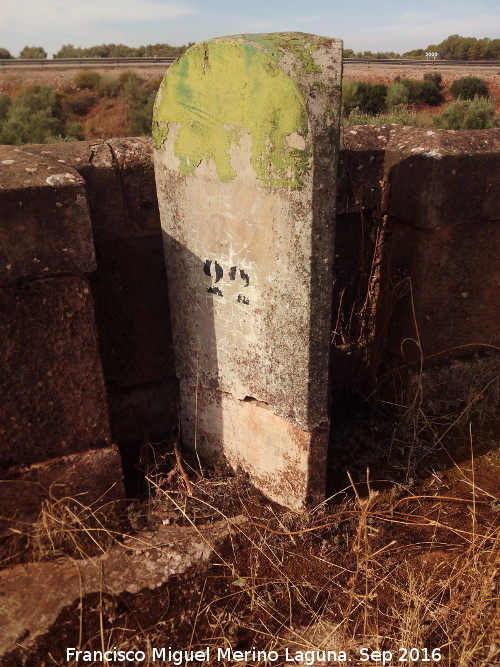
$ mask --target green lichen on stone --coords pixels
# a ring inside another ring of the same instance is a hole
[[[310,164],[311,148],[298,149],[288,145],[286,138],[295,133],[306,139],[308,131],[308,117],[305,102],[297,86],[278,64],[280,58],[269,49],[262,50],[252,43],[254,39],[224,38],[199,44],[191,48],[171,66],[158,95],[153,118],[153,145],[160,148],[168,136],[169,124],[177,124],[178,132],[174,145],[174,154],[179,160],[179,171],[192,176],[203,159],[214,162],[220,181],[234,180],[236,173],[230,159],[230,146],[238,146],[243,134],[248,133],[251,137],[251,163],[258,179],[265,186],[282,186],[296,189],[302,187],[303,177]]]
[[[276,58],[278,58],[277,50],[280,49],[292,53],[300,64],[300,68],[295,65],[294,69],[298,74],[305,73],[318,73],[322,72],[322,68],[317,64],[312,56],[312,51],[316,51],[319,47],[324,42],[324,38],[316,38],[304,33],[290,32],[288,33],[250,34],[245,35],[246,39],[261,45],[265,48]]]
[[[323,81],[315,81],[311,84],[310,89],[310,93],[313,97],[314,95],[323,93],[325,90],[325,85]]]

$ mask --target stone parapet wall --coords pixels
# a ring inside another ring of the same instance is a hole
[[[348,384],[361,378],[361,382],[379,382],[380,377],[393,369],[423,361],[431,368],[465,356],[471,359],[479,354],[497,354],[500,341],[500,265],[500,213],[498,193],[500,189],[500,131],[434,131],[391,125],[378,127],[345,128],[341,139],[336,241],[337,283],[334,299],[334,311],[340,313],[334,361],[343,372],[347,369]],[[446,392],[446,382],[440,390]]]
[[[34,155],[49,157],[77,171],[84,181],[95,249],[96,269],[90,277],[99,337],[100,356],[107,389],[110,428],[113,441],[123,445],[131,443],[155,441],[171,433],[177,422],[177,382],[175,378],[165,266],[150,142],[146,139],[116,139],[106,141],[24,147]]]
[[[0,231],[1,367],[0,466],[5,475],[14,467],[31,466],[66,456],[119,445],[125,454],[133,443],[153,442],[172,435],[178,423],[178,391],[172,347],[168,295],[150,140],[130,139],[0,148]],[[499,344],[499,178],[500,170],[499,131],[431,131],[393,126],[345,128],[342,133],[339,166],[335,262],[334,312],[339,314],[334,335],[333,374],[344,379],[338,386],[348,386],[359,369],[352,362],[356,348],[365,350],[363,364],[368,375],[431,355],[437,361],[469,355]]]
[[[31,499],[38,496],[41,485],[58,496],[85,492],[90,503],[113,486],[111,497],[123,496],[119,451],[112,445],[106,388],[103,374],[90,277],[96,272],[95,251],[85,181],[74,168],[43,152],[36,154],[9,147],[0,147],[0,338],[1,342],[0,371],[1,410],[0,415],[0,505],[5,510],[12,506],[12,498],[23,497],[29,502],[17,504],[18,519],[31,515]],[[87,476],[89,458],[101,460],[100,473],[108,472],[105,479],[102,475]]]

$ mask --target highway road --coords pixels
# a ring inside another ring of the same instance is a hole
[[[163,67],[174,62],[176,58],[147,58],[102,58],[48,59],[44,60],[36,59],[29,60],[15,59],[0,59],[0,69],[23,68],[97,68],[122,66],[127,67],[133,66],[135,68],[143,66],[150,67],[156,65]],[[372,66],[380,68],[400,66],[412,67],[448,69],[459,69],[468,68],[472,69],[489,68],[500,68],[500,61],[490,61],[486,60],[478,61],[434,60],[376,59],[372,60],[366,59],[349,59],[344,59],[344,66],[354,67],[359,66]]]

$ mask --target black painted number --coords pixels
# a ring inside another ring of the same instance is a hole
[[[224,268],[215,260],[213,263],[211,259],[206,259],[203,266],[203,273],[210,278],[215,277],[215,283],[219,283],[224,278]],[[243,282],[242,288],[248,287],[250,283],[250,278],[244,269],[240,269],[236,266],[231,266],[228,271],[229,280],[234,281],[239,280]],[[222,297],[224,296],[219,286],[212,285],[212,286],[206,288],[206,292]],[[248,297],[240,293],[237,297],[237,302],[246,305],[250,304]],[[213,273],[212,273],[212,263],[213,265]],[[237,277],[239,273],[239,278]]]

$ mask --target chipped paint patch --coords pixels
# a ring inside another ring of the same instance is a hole
[[[305,138],[296,132],[295,132],[285,137],[285,141],[287,146],[291,149],[305,150],[306,148]]]
[[[201,43],[191,48],[171,67],[163,81],[156,101],[153,122],[153,144],[157,149],[163,145],[174,124],[179,128],[173,148],[181,173],[192,177],[203,160],[214,163],[218,179],[223,182],[234,180],[237,173],[231,161],[230,150],[232,146],[238,146],[242,132],[251,134],[251,165],[261,185],[300,189],[303,184],[303,177],[310,165],[311,149],[307,142],[308,125],[305,101],[296,84],[278,65],[276,55],[264,52],[250,41],[227,38]],[[285,138],[292,136],[301,137],[290,144]]]

